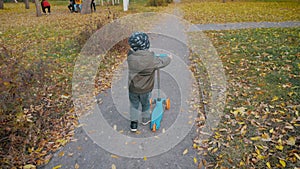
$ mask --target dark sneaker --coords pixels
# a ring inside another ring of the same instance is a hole
[[[142,124],[145,125],[149,124],[151,120],[149,119],[151,118],[142,118]]]
[[[136,132],[137,131],[138,123],[135,121],[131,121],[131,123],[130,127],[132,132]]]

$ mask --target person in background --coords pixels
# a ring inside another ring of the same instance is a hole
[[[69,9],[71,13],[75,11],[74,8],[74,4],[75,4],[74,0],[70,0],[69,2],[68,9]]]
[[[46,0],[42,0],[41,3],[42,10],[45,15],[46,13],[46,8],[48,12],[49,15],[51,13],[51,9],[50,11],[51,6],[49,2]]]
[[[91,11],[94,12],[96,12],[96,5],[94,0],[91,0]],[[94,8],[94,11],[93,10]]]
[[[80,13],[81,12],[82,4],[82,0],[75,0],[74,10],[76,13]]]

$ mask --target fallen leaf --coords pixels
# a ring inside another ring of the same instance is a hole
[[[284,147],[281,145],[277,145],[275,146],[276,148],[277,149],[282,151]]]
[[[62,167],[62,165],[58,165],[52,168],[53,169],[58,169]]]
[[[296,153],[294,153],[294,154],[298,160],[300,160],[300,156]]]
[[[143,160],[146,161],[147,159],[146,155],[145,157],[144,155]]]
[[[65,153],[64,152],[65,151],[60,152],[58,155],[59,157],[63,157]]]
[[[112,158],[119,158],[119,156],[115,155],[111,155]]]
[[[271,139],[269,135],[270,134],[264,133],[263,133],[261,137],[262,139],[262,141],[271,141]]]
[[[188,153],[188,149],[186,149],[183,151],[183,155],[186,155]]]
[[[241,129],[240,134],[241,132],[241,136],[244,136],[246,134],[247,130],[247,125],[244,125]]]
[[[198,162],[198,161],[196,157],[193,158],[195,164],[199,163]]]
[[[284,160],[280,159],[279,161],[283,168],[287,167],[286,166],[286,162]]]
[[[36,169],[36,166],[31,164],[26,164],[28,165],[23,166],[23,169]]]
[[[113,163],[111,169],[116,169],[116,165],[114,164]]]
[[[295,145],[296,141],[295,137],[291,136],[293,137],[289,137],[288,141],[287,139],[287,144],[293,146]]]
[[[270,162],[267,162],[266,165],[269,169],[271,169],[271,166]]]
[[[74,167],[75,169],[79,169],[80,167],[78,163],[76,163]]]
[[[273,102],[278,100],[279,99],[278,96],[274,96],[272,100],[271,101]]]
[[[255,136],[257,137],[251,137],[250,140],[255,141],[257,141],[261,139],[261,137],[259,136]]]

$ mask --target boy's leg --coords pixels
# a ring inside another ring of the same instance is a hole
[[[138,117],[139,113],[138,109],[139,107],[139,95],[134,93],[129,92],[130,108],[130,120],[133,121],[138,121]]]
[[[50,10],[51,6],[48,6],[48,12],[50,15],[51,12],[51,8]]]
[[[140,98],[142,106],[142,120],[144,124],[148,124],[150,120],[151,115],[150,112],[150,104],[151,92],[150,92],[148,93],[147,93],[140,95]]]

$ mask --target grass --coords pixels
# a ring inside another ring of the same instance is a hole
[[[300,6],[299,2],[295,1],[274,1],[270,2],[260,1],[256,2],[250,1],[232,1],[224,3],[212,1],[213,2],[207,2],[183,1],[185,2],[180,6],[184,13],[184,18],[195,24],[220,23],[248,22],[258,22],[267,21],[271,22],[294,21],[300,21]]]
[[[228,81],[228,92],[225,112],[224,116],[215,132],[215,137],[211,137],[208,144],[209,150],[213,150],[217,147],[219,151],[208,151],[207,160],[211,163],[211,167],[224,168],[267,168],[267,163],[276,168],[293,168],[300,165],[300,162],[295,155],[300,153],[295,142],[291,143],[287,140],[298,140],[299,138],[299,120],[300,80],[300,59],[299,34],[300,28],[276,28],[272,29],[250,29],[230,31],[210,31],[205,34],[210,38],[223,62]],[[285,165],[281,160],[284,160]]]

